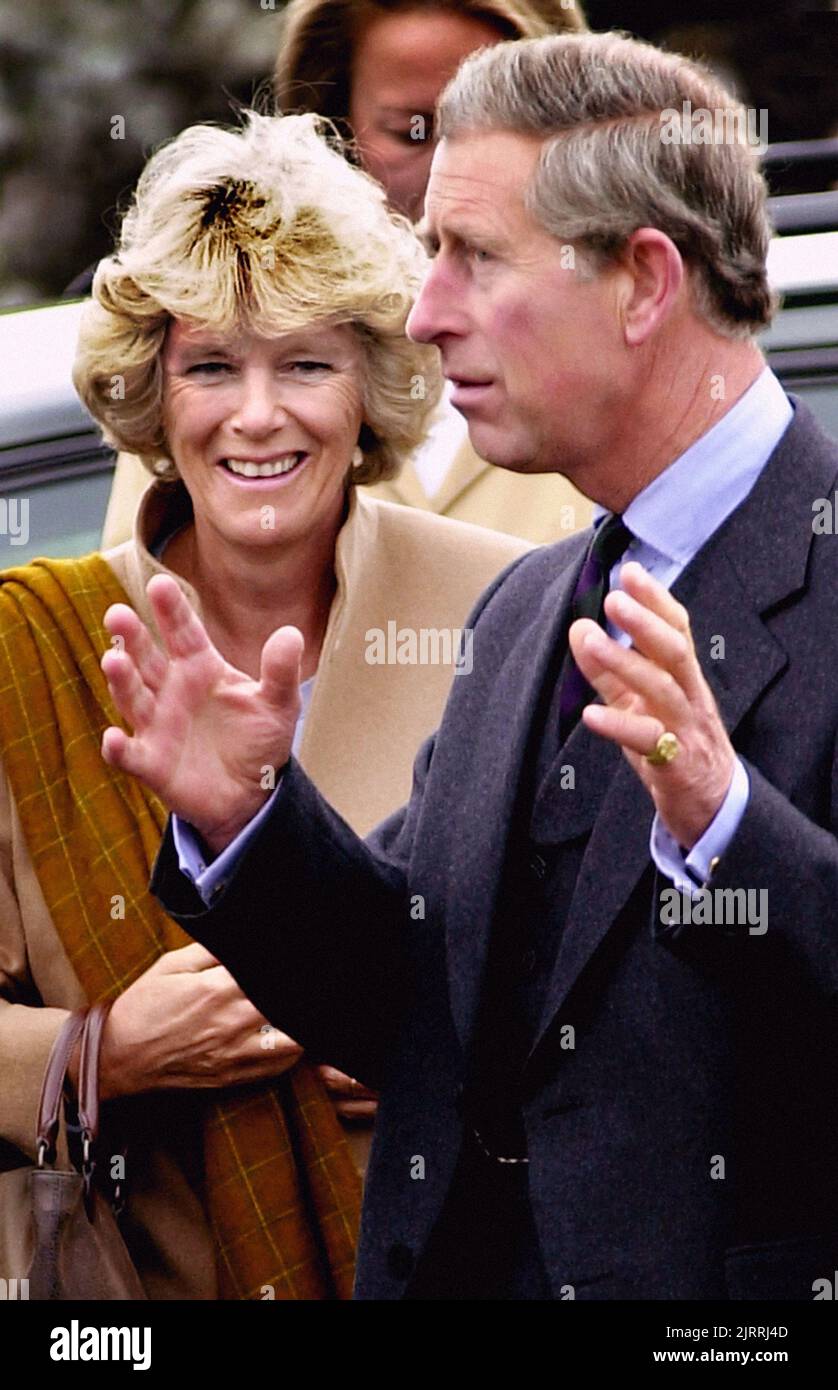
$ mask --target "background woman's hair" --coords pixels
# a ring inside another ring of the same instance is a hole
[[[404,327],[425,267],[425,255],[407,220],[389,211],[380,185],[345,160],[335,131],[316,115],[266,116],[249,110],[237,129],[203,125],[190,127],[154,154],[141,175],[114,254],[98,264],[92,298],[83,315],[74,370],[75,388],[114,446],[136,454],[157,477],[176,478],[163,426],[161,352],[170,320],[180,317],[224,332],[245,327],[268,337],[315,324],[352,323],[364,347],[363,423],[360,440],[365,460],[352,472],[352,482],[371,483],[393,476],[405,456],[420,443],[442,386],[436,349],[408,341]]]
[[[560,32],[582,32],[586,27],[581,5],[560,0],[290,0],[283,17],[283,30],[275,72],[275,94],[281,110],[314,111],[332,119],[345,135],[350,103],[349,87],[355,47],[360,36],[375,17],[397,13],[446,12],[467,16],[494,26],[503,39],[535,37]]]
[[[771,232],[766,203],[767,188],[759,167],[759,152],[741,104],[700,64],[617,33],[548,38],[496,46],[468,57],[441,95],[437,113],[439,138],[473,130],[499,129],[544,135],[546,141],[527,192],[527,206],[543,226],[560,240],[586,247],[600,264],[617,259],[629,236],[642,225],[667,233],[693,271],[691,280],[696,309],[724,336],[747,338],[770,322],[776,303],[767,281],[766,258]],[[721,136],[713,144],[668,139],[675,129],[667,111],[683,115],[685,102],[690,112],[708,111]]]

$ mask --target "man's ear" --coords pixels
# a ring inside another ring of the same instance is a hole
[[[629,237],[620,256],[620,268],[623,273],[623,294],[621,308],[625,340],[628,346],[641,346],[668,318],[679,296],[684,279],[684,264],[678,249],[666,234],[654,228],[640,228]]]

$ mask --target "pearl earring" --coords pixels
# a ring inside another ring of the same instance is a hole
[[[363,463],[364,459],[363,451],[361,450],[360,446],[356,446],[352,455],[352,466],[357,469]]]

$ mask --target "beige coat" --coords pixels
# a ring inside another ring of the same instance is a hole
[[[489,464],[479,457],[466,439],[455,454],[438,492],[429,499],[411,462],[406,462],[395,479],[364,489],[367,495],[489,528],[539,544],[551,543],[591,524],[592,505],[560,474],[521,475]],[[150,476],[136,458],[122,454],[118,459],[103,531],[103,547],[119,545],[132,534],[135,512]]]
[[[486,463],[466,440],[455,455],[438,492],[429,500],[413,465],[408,460],[394,480],[374,485],[367,492],[380,499],[405,504],[454,519],[490,528],[540,544],[552,543],[588,526],[592,518],[592,504],[558,473],[523,475]]]
[[[408,798],[414,751],[438,722],[452,675],[451,666],[375,665],[366,660],[371,630],[443,629],[460,627],[478,594],[504,566],[526,550],[525,544],[481,530],[355,495],[336,548],[336,588],[300,749],[300,760],[330,800],[360,834]],[[0,1167],[17,1166],[16,1148],[33,1159],[38,1096],[48,1054],[67,1011],[87,1002],[51,920],[24,841],[17,811],[0,763]],[[204,1213],[189,1183],[189,1126],[179,1138],[177,1115],[189,1109],[189,1092],[158,1093],[119,1101],[122,1133],[145,1162],[132,1164],[131,1215],[144,1229],[149,1255],[140,1272],[151,1298],[213,1299],[217,1295],[212,1247]],[[153,573],[168,572],[148,551],[148,543],[161,530],[167,505],[165,493],[154,487],[144,500],[133,539],[105,555],[141,618],[152,623],[144,586]],[[194,589],[174,575],[199,613],[200,604]],[[66,1136],[62,1133],[58,1155],[66,1163]]]

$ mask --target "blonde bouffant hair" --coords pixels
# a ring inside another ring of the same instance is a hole
[[[314,325],[352,324],[363,347],[363,423],[359,441],[364,458],[350,473],[352,483],[373,483],[394,476],[404,457],[420,443],[442,387],[436,349],[411,343],[404,327],[425,268],[425,255],[407,220],[389,211],[379,185],[344,159],[341,143],[328,123],[314,115],[267,116],[249,110],[236,130],[202,124],[187,129],[152,156],[139,180],[114,254],[100,262],[93,281],[93,297],[82,316],[73,379],[82,400],[115,447],[137,454],[151,473],[171,481],[179,476],[164,435],[161,352],[169,323],[176,318],[224,332],[246,328],[268,338]]]

